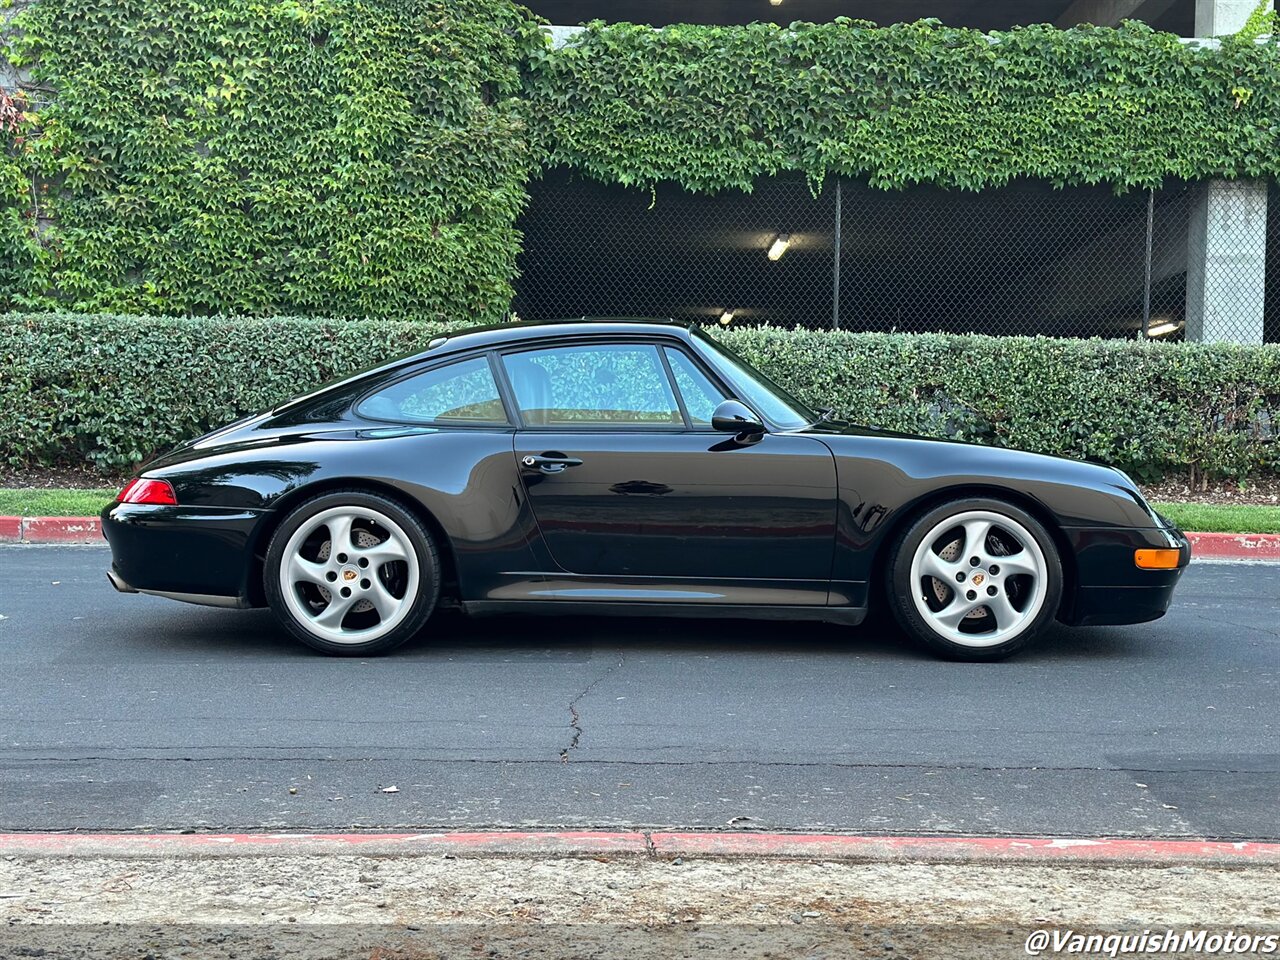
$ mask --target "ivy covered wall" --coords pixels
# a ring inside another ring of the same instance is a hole
[[[531,157],[520,112],[518,63],[543,42],[532,15],[509,0],[37,0],[12,26],[11,59],[30,68],[36,90],[51,92],[48,105],[10,124],[8,156],[0,170],[3,258],[1,303],[139,312],[241,312],[444,318],[496,317],[507,307],[518,244],[514,221],[522,205]]]
[[[195,314],[216,312],[473,320],[498,317],[509,303],[519,239],[515,226],[529,176],[562,165],[609,183],[650,186],[671,180],[693,190],[750,189],[758,178],[786,171],[859,177],[886,189],[921,183],[975,189],[1032,176],[1060,185],[1105,182],[1121,189],[1165,180],[1280,176],[1280,45],[1253,43],[1264,22],[1217,48],[1188,45],[1136,23],[1116,29],[1030,27],[991,35],[924,22],[880,28],[845,20],[819,25],[665,28],[596,24],[566,47],[553,51],[527,10],[508,0],[38,0],[10,25],[10,57],[32,72],[27,94],[0,101],[0,306]]]
[[[1280,175],[1280,43],[1256,44],[1252,36],[1269,26],[1259,21],[1217,46],[1187,44],[1135,21],[1115,29],[1083,27],[1065,31],[1042,25],[989,34],[924,21],[879,28],[842,18],[832,23],[728,27],[676,26],[656,31],[643,26],[594,24],[564,49],[534,54],[528,87],[531,128],[549,164],[563,164],[608,182],[647,186],[670,180],[692,190],[749,189],[756,178],[784,171],[801,171],[817,182],[829,173],[864,179],[887,190],[923,183],[974,190],[1029,176],[1058,185],[1108,183],[1121,187],[1156,186],[1164,181]]]

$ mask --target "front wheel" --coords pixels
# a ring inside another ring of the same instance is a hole
[[[435,607],[439,591],[438,553],[429,531],[410,512],[386,497],[352,489],[323,495],[304,503],[287,516],[270,540],[264,567],[264,587],[270,607],[285,628],[304,643],[328,654],[359,656],[384,652],[405,642],[422,628]]]
[[[950,501],[921,516],[898,537],[892,549],[891,606],[902,629],[938,653],[957,660],[981,661],[1001,659],[1026,646],[1056,616],[1063,589],[1062,564],[1051,536],[1035,518],[1009,502],[980,498]]]

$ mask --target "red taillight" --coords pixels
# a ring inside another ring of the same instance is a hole
[[[176,495],[172,486],[167,480],[155,479],[135,478],[126,485],[117,498],[119,503],[134,504],[177,505]]]

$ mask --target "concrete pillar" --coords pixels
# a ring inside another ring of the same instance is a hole
[[[1186,313],[1186,336],[1188,340],[1263,343],[1264,325],[1268,188],[1265,180],[1248,181],[1211,181],[1199,185],[1189,214]],[[1221,36],[1239,31],[1256,7],[1256,0],[1196,0],[1196,36]]]
[[[1199,185],[1190,212],[1187,271],[1186,334],[1187,340],[1263,343],[1267,224],[1267,185],[1265,181],[1213,181]]]
[[[1197,37],[1213,37],[1236,33],[1242,28],[1257,5],[1257,0],[1196,0],[1195,13],[1195,33]]]

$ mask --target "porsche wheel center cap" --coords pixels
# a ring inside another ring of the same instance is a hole
[[[985,578],[984,573],[975,573],[972,577],[972,581],[975,586],[980,586],[984,582]]]
[[[358,579],[359,575],[358,571],[353,568],[349,567],[343,569],[341,573],[342,580],[346,583],[351,583]]]

